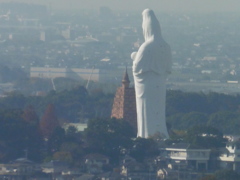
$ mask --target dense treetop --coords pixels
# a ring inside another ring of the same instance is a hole
[[[167,122],[170,123],[172,128],[180,130],[186,130],[196,125],[208,125],[214,127],[218,129],[222,132],[226,134],[239,134],[240,120],[239,104],[240,100],[240,95],[230,95],[222,94],[211,92],[207,94],[201,93],[195,93],[191,92],[191,93],[179,91],[168,91],[167,94],[166,106]]]
[[[89,92],[82,86],[78,86],[69,90],[57,91],[51,91],[45,96],[25,96],[17,92],[8,93],[6,97],[0,98],[0,161],[5,162],[23,156],[28,152],[28,158],[37,161],[56,159],[62,160],[70,163],[76,165],[82,162],[81,159],[88,153],[100,153],[109,156],[110,160],[113,164],[118,163],[120,157],[127,153],[134,157],[137,161],[141,162],[146,157],[150,157],[158,154],[156,140],[152,139],[134,139],[135,136],[129,124],[123,120],[109,119],[114,95],[105,93],[99,89]],[[188,142],[196,147],[211,148],[223,147],[225,142],[223,138],[223,133],[239,134],[240,120],[239,106],[240,96],[229,95],[214,93],[205,94],[201,93],[189,93],[178,91],[168,91],[167,96],[167,120],[168,126],[172,131],[172,138],[165,143],[178,142]],[[61,129],[62,124],[68,122],[88,122],[88,128],[83,132],[77,132],[75,128],[70,126],[67,130]]]

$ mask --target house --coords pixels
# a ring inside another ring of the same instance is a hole
[[[223,148],[220,150],[220,154],[218,158],[219,163],[220,167],[221,168],[228,169],[232,169],[232,170],[240,172],[240,140],[236,140],[238,141],[229,142],[227,143],[225,148]]]
[[[61,176],[62,176],[62,172],[63,172],[69,169],[69,164],[65,163],[66,162],[52,160],[52,161],[45,163],[41,165],[42,171],[42,172],[47,174],[51,174],[53,178],[55,178]]]
[[[136,162],[136,160],[130,156],[129,155],[125,155],[125,156],[122,160],[122,164],[127,164],[131,162]]]
[[[103,171],[103,167],[109,165],[109,159],[108,157],[101,154],[97,154],[97,153],[95,154],[90,154],[86,155],[84,159],[85,159],[85,163],[86,167],[88,173],[95,174],[102,173]]]
[[[62,170],[61,177],[65,180],[70,179],[74,179],[79,177],[83,175],[83,171],[82,173],[81,168],[77,167],[73,168],[74,167],[67,169],[63,171]]]
[[[25,158],[20,158],[6,164],[0,164],[0,178],[3,177],[12,179],[19,179],[29,177],[35,173],[41,171],[40,167],[35,163]]]
[[[176,143],[178,144],[173,144],[167,147],[161,149],[161,153],[166,159],[169,168],[174,169],[181,169],[192,168],[193,170],[200,171],[206,171],[210,168],[208,166],[210,158],[210,154],[211,150],[209,149],[198,149],[193,147],[186,143]]]
[[[125,176],[121,175],[119,172],[113,171],[111,172],[109,172],[98,175],[98,178],[102,180],[125,180],[126,179]]]
[[[178,171],[167,168],[162,168],[157,171],[157,177],[160,179],[171,179],[186,180],[190,180],[197,179],[196,176],[190,175],[192,174],[187,171],[179,171],[178,169]]]
[[[229,141],[230,142],[236,141],[240,140],[240,136],[238,135],[224,135],[223,137]]]
[[[186,170],[174,170],[167,168],[162,168],[157,171],[157,175],[158,179],[166,179],[183,180],[197,180],[201,179],[206,176],[209,175],[211,175],[211,173],[200,173],[193,171],[185,169]]]
[[[126,177],[126,178],[139,180],[152,179],[156,179],[156,174],[157,176],[156,170],[157,169],[152,166],[148,166],[148,164],[144,163],[137,162],[135,161],[131,161],[133,162],[126,163],[122,165],[120,174]]]

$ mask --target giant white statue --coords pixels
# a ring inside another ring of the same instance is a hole
[[[149,9],[145,9],[142,14],[143,20],[142,25],[143,33],[145,41],[140,47],[138,51],[131,54],[131,58],[133,59],[133,72],[135,88],[136,96],[137,115],[138,131],[138,137],[147,138],[154,135],[159,133],[167,138],[169,137],[166,125],[165,114],[166,85],[166,81],[167,75],[171,72],[172,60],[171,51],[170,46],[166,43],[162,37],[161,32],[160,25],[153,11]]]

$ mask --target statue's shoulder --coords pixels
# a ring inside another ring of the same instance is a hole
[[[153,43],[152,41],[146,41],[140,46],[139,51],[146,51],[152,48],[154,44]]]

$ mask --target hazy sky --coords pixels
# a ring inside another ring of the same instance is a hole
[[[148,7],[158,11],[171,11],[175,12],[180,11],[195,11],[200,12],[231,11],[240,12],[240,0],[12,0],[12,2],[27,2],[43,4],[47,5],[51,5],[53,9],[61,9],[65,8],[70,9],[70,8],[77,9],[87,9],[98,8],[101,6],[107,6],[114,10],[116,9],[137,10],[141,10]],[[10,2],[10,0],[0,0],[0,2]]]

